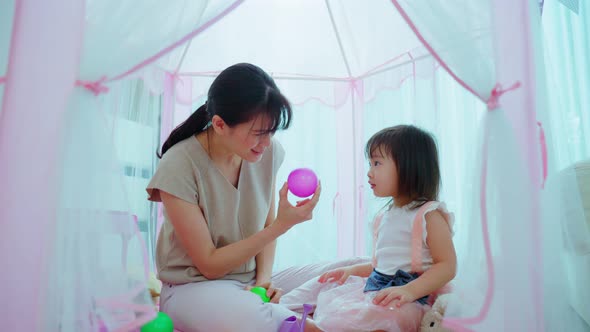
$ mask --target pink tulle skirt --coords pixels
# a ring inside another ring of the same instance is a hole
[[[317,306],[314,315],[314,319],[320,328],[328,332],[376,331],[381,330],[390,332],[397,331],[418,331],[423,315],[430,307],[416,302],[403,305],[399,308],[378,306],[372,303],[373,298],[377,292],[363,292],[365,286],[366,278],[352,276],[342,285],[332,283],[320,284],[318,291]]]

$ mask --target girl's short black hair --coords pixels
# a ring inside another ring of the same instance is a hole
[[[400,196],[409,198],[420,206],[426,202],[437,200],[441,183],[438,154],[435,140],[431,134],[417,127],[410,125],[400,125],[383,129],[372,136],[367,143],[365,151],[368,159],[380,152],[383,156],[391,158],[396,163],[398,174],[398,192]]]

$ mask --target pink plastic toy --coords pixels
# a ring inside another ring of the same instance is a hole
[[[318,179],[315,173],[311,169],[307,168],[299,168],[294,170],[289,174],[288,179],[288,187],[291,192],[296,196],[303,198],[312,195],[315,191],[317,187],[318,183]]]

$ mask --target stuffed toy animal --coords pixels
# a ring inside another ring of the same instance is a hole
[[[422,319],[420,328],[420,332],[451,332],[453,331],[442,326],[442,322],[444,317],[451,294],[443,294],[438,297],[430,310],[426,312]]]
[[[148,282],[147,281],[149,291],[152,298],[152,300],[156,306],[159,304],[159,299],[162,285],[160,281],[159,281],[154,273],[150,273],[149,277]]]

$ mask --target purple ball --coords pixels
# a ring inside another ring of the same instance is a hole
[[[289,174],[288,179],[288,188],[294,195],[302,198],[307,197],[313,194],[317,187],[318,183],[318,179],[315,173],[311,169],[307,168],[299,168],[294,170]]]

